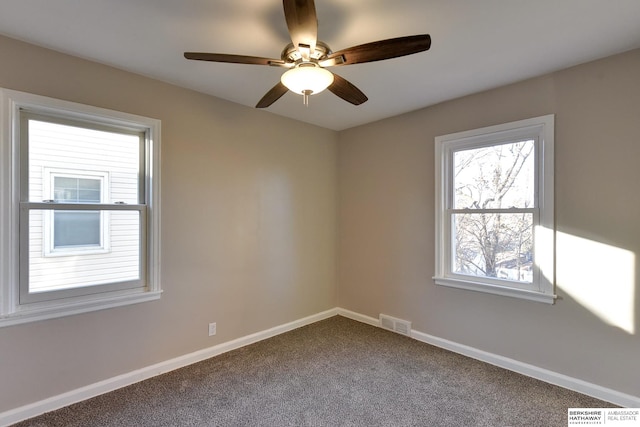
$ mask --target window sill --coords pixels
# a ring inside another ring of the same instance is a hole
[[[46,258],[64,257],[71,256],[96,255],[106,254],[110,253],[110,249],[103,247],[86,247],[80,249],[76,248],[72,249],[45,249],[44,256]]]
[[[91,298],[78,299],[71,301],[58,301],[54,304],[49,303],[24,305],[19,307],[15,312],[0,317],[0,327],[16,325],[95,311],[134,304],[156,300],[161,297],[162,291],[143,291],[137,290],[134,292],[129,291],[105,297],[104,295]]]
[[[547,294],[540,292],[516,288],[507,287],[488,284],[456,279],[440,277],[433,277],[434,280],[437,285],[491,294],[515,298],[539,302],[550,304],[554,304],[557,296],[553,294]]]

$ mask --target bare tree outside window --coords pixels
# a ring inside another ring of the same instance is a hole
[[[530,209],[534,207],[535,193],[535,140],[526,140],[457,151],[453,155],[454,188],[452,224],[453,260],[452,271],[459,274],[486,277],[531,283],[533,262],[533,214]]]

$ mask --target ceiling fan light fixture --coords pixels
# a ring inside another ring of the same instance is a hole
[[[322,92],[333,83],[334,77],[332,73],[316,64],[310,63],[302,63],[295,67],[285,72],[281,77],[281,82],[290,90],[295,93],[307,96],[312,94],[316,94]]]
[[[291,40],[283,50],[279,59],[233,54],[197,52],[184,52],[185,59],[223,63],[262,65],[292,68],[281,76],[281,80],[264,95],[256,105],[256,108],[267,108],[289,91],[303,95],[303,104],[308,105],[310,95],[319,93],[328,88],[332,93],[353,105],[360,105],[368,100],[367,96],[353,84],[341,77],[328,71],[323,67],[341,66],[379,61],[409,55],[428,50],[432,44],[429,34],[423,34],[393,38],[371,42],[333,52],[328,45],[318,39],[318,20],[314,0],[283,0],[284,15]]]

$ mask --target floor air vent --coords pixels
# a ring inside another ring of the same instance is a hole
[[[405,320],[399,319],[386,315],[380,314],[380,326],[385,329],[404,335],[409,336],[411,335],[411,322]]]

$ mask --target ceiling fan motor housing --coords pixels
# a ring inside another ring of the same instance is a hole
[[[289,43],[284,49],[281,54],[281,59],[288,63],[292,63],[297,64],[305,61],[301,52],[293,43]],[[326,43],[317,40],[314,52],[310,52],[310,56],[309,61],[316,63],[326,58],[332,52],[330,48]]]

